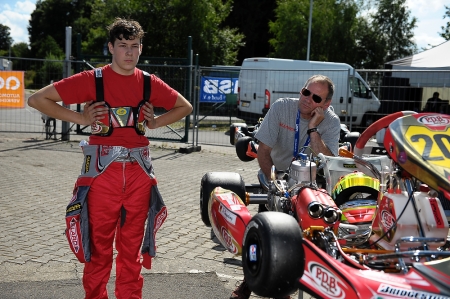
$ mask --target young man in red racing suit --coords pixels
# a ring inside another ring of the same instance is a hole
[[[87,202],[89,222],[90,260],[84,265],[83,285],[86,293],[85,298],[108,298],[106,286],[109,279],[113,260],[113,243],[115,237],[118,254],[116,261],[116,283],[115,294],[118,299],[142,298],[143,279],[141,275],[140,250],[144,233],[145,222],[149,209],[149,199],[157,182],[150,169],[145,169],[141,162],[145,160],[151,166],[148,150],[149,140],[144,136],[145,128],[152,129],[164,126],[179,120],[191,113],[192,107],[185,98],[154,75],[150,76],[150,99],[143,99],[145,75],[136,66],[142,50],[142,40],[144,32],[136,21],[117,18],[109,27],[109,50],[112,55],[112,63],[101,68],[101,73],[97,69],[80,73],[45,87],[34,94],[28,100],[29,106],[33,107],[50,117],[82,125],[92,125],[92,134],[89,139],[89,147],[97,146],[98,157],[105,155],[114,158],[108,165],[101,165],[98,159],[89,164],[85,163],[92,158],[85,155],[84,172],[89,172],[89,168],[95,168],[99,174],[87,180]],[[99,76],[103,79],[104,101],[95,101],[98,97],[95,78]],[[81,114],[58,104],[61,100],[67,104],[86,103]],[[155,118],[153,107],[162,107],[169,111]],[[138,160],[129,154],[137,152],[143,158]],[[128,154],[111,155],[117,151]],[[77,183],[83,184],[80,178]]]

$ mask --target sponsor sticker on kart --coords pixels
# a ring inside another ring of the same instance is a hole
[[[221,231],[222,237],[229,251],[234,254],[238,254],[239,250],[235,244],[237,244],[236,240],[231,236],[225,227],[221,227]]]
[[[336,298],[343,299],[347,296],[344,291],[341,287],[342,283],[333,273],[324,266],[318,263],[314,262],[310,262],[308,265],[308,269],[310,273],[311,277],[313,281],[316,285],[319,290],[324,294],[326,294],[328,298]]]
[[[392,296],[392,298],[416,298],[439,299],[450,299],[450,297],[438,295],[426,292],[423,292],[415,290],[402,288],[388,285],[384,284],[381,284],[377,290],[378,294]]]
[[[225,219],[225,220],[233,225],[237,224],[236,223],[236,215],[230,211],[222,204],[220,204],[219,208],[219,212]]]
[[[252,244],[251,246],[250,244],[249,251],[249,258],[250,262],[256,262],[257,260],[257,256],[256,252],[257,250],[257,246],[256,244]]]
[[[221,193],[216,195],[218,199],[222,202],[226,202],[233,210],[238,210],[240,209],[240,205],[243,204],[237,196],[233,193],[227,190],[223,189],[220,191],[225,190],[226,193]]]

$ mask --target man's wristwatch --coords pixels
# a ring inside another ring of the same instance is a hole
[[[317,127],[313,128],[307,130],[307,134],[309,135],[314,132],[317,132],[320,136],[320,132],[319,134]]]

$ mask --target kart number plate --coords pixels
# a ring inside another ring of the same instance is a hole
[[[417,152],[421,156],[423,160],[441,167],[448,167],[450,164],[450,127],[445,131],[434,131],[430,130],[426,127],[411,126],[407,130],[405,136],[405,141],[409,143]]]
[[[250,106],[250,102],[244,102],[243,100],[242,105],[242,107],[249,107]]]

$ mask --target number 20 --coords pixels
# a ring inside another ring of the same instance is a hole
[[[414,142],[418,142],[422,138],[425,142],[425,148],[423,152],[422,157],[424,160],[428,160],[435,161],[443,160],[445,159],[441,156],[431,157],[430,156],[431,149],[433,145],[433,141],[430,136],[422,134],[419,134],[411,136],[411,141]],[[449,135],[441,134],[435,134],[433,137],[434,141],[437,145],[445,157],[445,158],[450,159],[450,152],[443,142],[443,139],[446,139],[450,144],[450,137]]]

